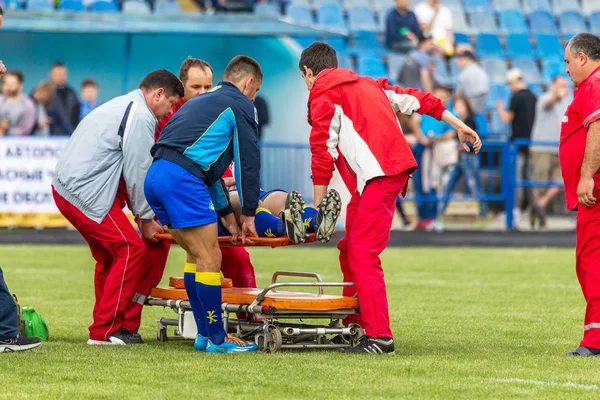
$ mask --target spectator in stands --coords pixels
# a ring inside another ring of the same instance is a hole
[[[409,0],[395,0],[396,8],[390,11],[386,19],[386,46],[392,51],[400,53],[407,53],[416,49],[418,42],[418,38],[423,35],[415,14],[409,8]]]
[[[76,93],[71,87],[67,85],[68,71],[65,65],[61,62],[55,62],[50,71],[50,79],[55,88],[51,104],[51,107],[59,113],[63,119],[69,123],[74,129],[79,122],[80,112],[80,104]],[[51,123],[51,134],[71,134],[74,130],[66,131],[64,129],[65,127],[58,124],[53,120]]]
[[[50,129],[52,125],[60,127],[59,132],[72,132],[74,128],[54,107],[52,104],[52,99],[55,92],[53,84],[48,81],[42,83],[34,89],[31,96],[36,106],[36,119],[37,123],[33,131],[34,134],[44,136],[55,134],[56,133]]]
[[[262,140],[263,136],[263,130],[270,122],[270,116],[268,104],[265,99],[261,96],[257,95],[254,102],[255,107],[257,111],[258,121],[258,132],[259,140]]]
[[[0,96],[0,136],[8,135],[17,136],[22,136],[30,134],[36,122],[35,113],[35,106],[32,100],[26,94],[22,93],[24,77],[22,73],[18,71],[10,71],[3,75],[2,84],[2,89],[3,95]]]
[[[435,48],[431,36],[425,34],[419,38],[419,49],[411,52],[404,64],[398,75],[398,84],[403,87],[417,88],[427,92],[432,92],[434,84],[435,62],[435,58],[434,54]]]
[[[83,81],[81,85],[81,93],[82,101],[81,103],[79,120],[81,120],[86,116],[101,104],[97,101],[98,91],[98,86],[96,82],[92,79],[88,78]]]
[[[502,121],[506,124],[511,123],[511,143],[518,139],[523,139],[530,140],[535,116],[536,106],[536,97],[528,88],[526,83],[523,78],[522,72],[518,69],[512,69],[507,72],[506,80],[513,94],[507,111],[500,99],[496,104],[497,111]],[[520,146],[518,149],[517,164],[517,179],[525,180],[529,179],[529,146]],[[516,190],[516,199],[515,206],[524,211],[527,207],[529,199],[524,188],[522,187]]]
[[[489,90],[489,79],[487,73],[479,65],[475,60],[474,54],[470,51],[464,51],[457,54],[457,64],[461,71],[458,75],[457,80],[457,88],[456,97],[465,97],[469,104],[471,111],[475,114],[484,113],[485,105]]]
[[[449,8],[441,4],[441,0],[429,0],[428,2],[424,1],[416,6],[415,11],[416,16],[423,32],[429,32],[432,36],[435,44],[442,53],[449,56],[453,54],[454,46],[453,19]]]
[[[558,155],[558,144],[562,120],[569,105],[573,101],[573,96],[568,87],[567,78],[558,74],[553,80],[547,92],[541,95],[536,104],[535,120],[532,133],[531,162],[533,170],[532,177],[534,181],[561,181],[562,177]],[[543,230],[546,226],[546,209],[548,205],[562,190],[559,186],[548,188],[536,188],[533,192],[533,202],[530,217],[531,228],[535,228],[536,220]],[[553,142],[552,146],[536,146],[534,142]]]

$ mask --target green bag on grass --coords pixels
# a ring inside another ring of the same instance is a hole
[[[35,337],[47,342],[49,335],[48,327],[46,322],[40,314],[32,307],[22,307],[21,318],[24,324],[25,328],[25,336],[30,337]]]

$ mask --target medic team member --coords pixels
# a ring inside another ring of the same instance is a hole
[[[576,87],[573,100],[562,121],[559,154],[567,206],[571,210],[577,211],[576,241],[576,273],[587,304],[584,323],[584,335],[579,348],[566,354],[570,356],[592,356],[600,354],[600,205],[597,200],[600,186],[600,119],[600,38],[588,33],[575,35],[568,43],[565,50],[566,71]]]
[[[389,85],[385,79],[376,80],[358,76],[347,69],[337,68],[336,51],[327,44],[316,42],[302,52],[299,67],[309,91],[309,122],[312,126],[310,141],[312,157],[311,165],[314,189],[314,201],[317,206],[325,194],[336,166],[352,196],[346,211],[346,234],[339,243],[341,268],[346,282],[355,282],[355,287],[345,287],[343,293],[346,297],[358,294],[360,313],[350,316],[343,323],[359,323],[367,333],[356,347],[346,349],[346,353],[394,353],[394,344],[390,325],[384,276],[379,255],[388,244],[397,195],[405,193],[408,177],[418,167],[397,121],[396,112],[410,114],[417,112],[441,119],[457,130],[461,142],[468,152],[467,142],[472,143],[476,154],[482,145],[477,134],[445,109],[439,99],[415,89],[402,89]]]
[[[210,90],[213,85],[213,70],[209,63],[200,59],[189,57],[180,66],[179,76],[184,88],[184,97],[180,99],[178,103],[173,106],[171,113],[159,121],[155,135],[155,140],[157,141],[163,129],[171,118],[183,105],[187,101]],[[226,278],[230,278],[234,287],[240,287],[255,288],[256,286],[254,269],[248,251],[243,247],[221,247],[222,259],[221,270]],[[193,260],[186,260],[186,266],[190,272],[196,272],[196,266]],[[162,277],[164,270],[164,266],[161,272],[153,279],[154,285],[150,289],[158,285]],[[229,168],[222,178],[232,178],[233,176]]]

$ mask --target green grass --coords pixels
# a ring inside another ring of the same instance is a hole
[[[35,306],[50,324],[51,340],[38,349],[30,352],[0,355],[0,398],[116,398],[137,399],[240,398],[244,399],[375,398],[598,398],[600,359],[567,359],[563,353],[576,347],[581,337],[584,304],[574,273],[573,251],[545,249],[529,250],[452,249],[388,249],[383,255],[396,348],[395,356],[349,356],[333,351],[285,351],[273,354],[208,355],[194,352],[190,342],[159,343],[154,340],[157,317],[174,315],[171,310],[146,308],[142,332],[148,345],[127,347],[93,347],[85,345],[93,301],[93,263],[86,247],[0,247],[0,262],[11,290],[19,295],[22,304]],[[260,286],[268,283],[272,272],[279,269],[317,271],[328,280],[340,280],[336,250],[311,247],[295,249],[252,249],[252,256]],[[181,275],[184,256],[180,249],[173,249],[165,276]]]

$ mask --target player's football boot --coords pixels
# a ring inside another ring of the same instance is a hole
[[[337,220],[341,212],[342,206],[341,198],[338,192],[334,189],[329,189],[318,207],[317,214],[315,220],[315,232],[318,240],[324,243],[329,242],[336,226]]]
[[[348,354],[394,354],[394,343],[393,339],[386,339],[382,338],[378,339],[366,336],[363,336],[355,347],[345,348],[344,352]]]
[[[289,240],[294,243],[303,243],[307,236],[306,227],[303,220],[303,216],[305,203],[300,194],[294,190],[288,193],[285,205],[285,208],[282,215],[282,218],[285,224],[286,233]]]
[[[252,343],[248,343],[240,339],[228,335],[223,343],[218,345],[213,343],[209,338],[208,340],[206,350],[207,353],[226,353],[245,352],[249,352],[258,350],[258,346]]]

